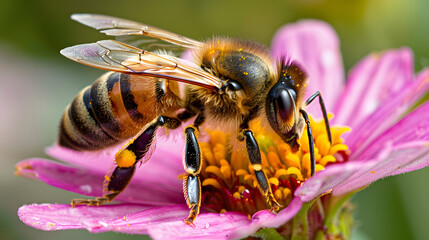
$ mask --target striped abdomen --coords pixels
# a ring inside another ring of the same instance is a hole
[[[95,150],[104,148],[118,143],[132,137],[140,131],[145,125],[156,117],[161,114],[174,117],[175,112],[183,105],[181,100],[164,85],[164,81],[157,81],[156,79],[132,75],[110,72],[103,75],[92,84],[81,91],[67,108],[63,115],[60,125],[59,144],[66,147],[79,150]]]

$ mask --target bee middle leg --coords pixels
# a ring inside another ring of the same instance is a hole
[[[256,140],[252,131],[247,128],[243,128],[239,133],[238,138],[241,141],[246,141],[246,147],[248,154],[249,159],[253,169],[257,181],[258,187],[261,193],[271,206],[271,210],[277,211],[281,206],[276,200],[272,192],[272,190],[267,177],[265,173],[262,168],[262,161],[259,146]]]
[[[137,163],[145,157],[153,141],[156,131],[160,127],[166,127],[172,129],[177,128],[181,123],[181,121],[177,119],[163,116],[159,116],[143,131],[139,133],[137,137],[125,148],[116,153],[115,160],[117,165],[116,167],[110,176],[105,176],[104,190],[105,194],[101,197],[93,199],[73,199],[71,202],[72,207],[79,205],[98,206],[111,201],[124,190],[131,180],[135,171]]]
[[[186,141],[184,159],[183,163],[185,169],[187,173],[184,178],[183,185],[183,189],[185,198],[187,204],[190,209],[190,212],[187,218],[183,220],[186,224],[191,225],[199,213],[201,204],[201,181],[198,175],[201,171],[202,159],[201,150],[198,141],[199,129],[199,125],[204,121],[204,117],[201,113],[196,119],[192,125],[186,127],[185,131]]]
[[[307,106],[312,103],[312,102],[317,96],[319,99],[319,104],[322,111],[323,116],[326,129],[326,130],[330,144],[332,145],[332,136],[330,128],[329,121],[326,108],[322,97],[320,91],[318,91],[315,93],[306,100],[306,106]]]
[[[308,115],[306,111],[302,109],[300,109],[300,113],[303,117],[307,126],[307,131],[309,143],[310,159],[311,167],[311,171],[310,175],[313,176],[315,173],[315,165],[316,165],[314,149],[313,142],[313,138],[311,130],[310,121]],[[330,128],[329,121],[325,105],[322,97],[320,92],[318,91],[315,93],[306,100],[306,105],[308,106],[317,96],[319,99],[319,104],[322,111],[323,116],[326,130],[329,142],[330,142],[331,147],[333,143],[332,140],[332,136]]]

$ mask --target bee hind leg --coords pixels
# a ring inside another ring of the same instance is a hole
[[[266,175],[262,168],[262,161],[259,147],[257,142],[254,136],[252,131],[244,127],[239,133],[238,138],[241,141],[246,141],[246,147],[248,154],[249,159],[253,169],[257,181],[258,187],[263,196],[267,200],[271,207],[271,211],[277,211],[282,206],[277,201],[274,196],[272,192],[270,184]]]
[[[115,166],[116,166],[110,176],[105,175],[104,190],[105,194],[101,197],[93,199],[73,199],[71,203],[72,208],[77,205],[98,206],[111,201],[125,189],[133,177],[137,163],[141,161],[146,156],[155,136],[158,127],[165,127],[173,129],[178,127],[181,123],[180,120],[163,116],[160,116],[152,122],[148,127],[140,132],[130,144],[120,150],[115,156]]]

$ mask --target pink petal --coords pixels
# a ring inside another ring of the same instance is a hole
[[[117,205],[109,205],[94,207],[78,206],[74,208],[70,207],[70,205],[60,204],[33,204],[31,205],[25,205],[18,209],[18,213],[19,219],[26,224],[35,228],[47,231],[70,229],[79,229],[86,228],[93,231],[104,226],[101,221],[118,218],[122,218],[132,213],[146,209],[147,207],[140,205],[125,204]]]
[[[122,144],[96,151],[78,151],[63,147],[56,144],[46,149],[46,153],[52,157],[69,163],[89,169],[95,169],[99,170],[100,168],[108,170],[114,161],[114,157],[116,153],[123,145],[123,142]],[[154,142],[151,147],[154,149],[150,159],[159,159],[155,161],[157,162],[161,161],[161,163],[153,163],[156,165],[164,164],[166,162],[173,162],[173,164],[167,164],[164,166],[156,166],[163,168],[163,173],[167,168],[178,169],[182,169],[184,168],[180,165],[182,160],[181,158],[184,147],[184,139],[182,135],[178,135],[183,132],[175,131],[167,136],[164,132],[162,128],[158,133]],[[171,159],[178,159],[179,164],[175,164]]]
[[[304,202],[308,202],[324,193],[328,192],[335,187],[340,184],[347,181],[352,175],[360,169],[364,167],[366,163],[348,162],[344,164],[337,164],[329,166],[324,170],[317,173],[317,174],[306,181],[295,191],[295,196],[300,198]]]
[[[55,187],[89,196],[98,197],[103,196],[103,184],[105,173],[103,171],[99,171],[77,168],[72,166],[68,166],[51,161],[42,159],[29,159],[21,162],[16,165],[18,175],[39,180]],[[115,200],[127,202],[144,203],[154,205],[168,205],[176,203],[184,203],[184,199],[182,191],[182,181],[177,179],[177,175],[171,177],[175,179],[175,184],[162,182],[166,178],[157,179],[158,183],[154,183],[149,181],[144,181],[134,177],[129,185]],[[137,169],[143,172],[144,169]]]
[[[282,58],[287,57],[298,61],[305,68],[309,75],[310,79],[306,93],[307,98],[318,90],[322,93],[325,103],[328,109],[333,109],[335,103],[339,93],[342,89],[344,81],[344,73],[339,45],[339,40],[335,32],[330,25],[324,22],[315,20],[304,20],[296,23],[287,25],[282,28],[275,34],[272,45],[273,54],[275,58]],[[320,108],[316,102],[308,107],[313,116],[321,116]]]
[[[398,119],[401,116],[422,96],[429,90],[429,69],[426,69],[419,74],[416,78],[416,80],[409,85],[405,85],[401,91],[396,95],[384,100],[380,107],[364,121],[363,121],[352,130],[359,134],[350,134],[346,141],[350,149],[353,149],[353,156],[357,156],[360,152],[364,151],[371,142],[395,123]]]
[[[418,141],[414,142],[402,143],[394,145],[390,142],[386,142],[385,146],[381,146],[382,152],[377,157],[372,160],[366,161],[362,168],[358,169],[355,174],[346,181],[334,188],[333,193],[335,195],[341,195],[362,188],[379,179],[384,177],[418,169],[429,166],[429,141]]]
[[[41,205],[30,205],[21,207],[18,212],[20,219],[26,224],[42,230],[82,229],[86,229],[92,232],[98,232],[113,231],[134,234],[149,234],[154,239],[226,239],[232,230],[250,222],[246,214],[232,212],[228,212],[223,214],[211,213],[204,213],[200,214],[195,222],[193,227],[186,225],[182,220],[189,214],[189,209],[184,205],[177,205],[155,208],[148,208],[144,206],[126,204],[95,207],[81,207],[71,208],[69,205],[43,204]]]
[[[172,136],[168,138],[158,136],[155,143],[156,147],[148,161],[142,165],[136,172],[132,181],[155,186],[161,188],[173,189],[182,189],[182,183],[177,178],[179,175],[185,173],[182,163],[182,155],[184,147],[184,143],[183,136]],[[56,145],[55,145],[47,149],[47,154],[57,159],[91,170],[104,173],[102,178],[111,168],[114,162],[114,156],[115,154],[121,146],[117,146],[99,151],[90,151],[80,152]]]
[[[155,227],[149,228],[149,233],[152,238],[157,239],[226,239],[230,238],[231,232],[239,227],[249,224],[250,220],[246,214],[235,212],[227,212],[222,214],[214,213],[207,213],[199,215],[194,223],[195,227],[186,226],[182,221],[183,217],[174,221],[161,223]],[[242,237],[248,236],[246,235]]]
[[[380,136],[370,143],[368,147],[363,151],[356,154],[352,154],[349,158],[358,159],[369,159],[378,154],[378,153],[384,146],[388,145],[397,146],[405,143],[419,141],[429,141],[429,101],[416,109],[386,131]]]
[[[413,56],[411,51],[407,48],[401,48],[403,49],[387,51],[381,54],[371,54],[363,60],[355,67],[351,71],[348,78],[346,88],[339,100],[334,112],[336,116],[334,120],[336,124],[345,124],[352,127],[356,126],[359,122],[366,118],[370,114],[378,107],[380,103],[389,98],[395,98],[397,94],[401,93],[405,86],[411,83],[413,71]]]
[[[288,206],[277,214],[272,213],[267,210],[263,210],[258,212],[253,215],[251,220],[251,224],[248,224],[241,227],[236,228],[230,236],[229,239],[238,239],[254,234],[262,228],[264,227],[271,228],[275,228],[279,227],[294,218],[301,208],[303,203],[298,197],[295,197]]]

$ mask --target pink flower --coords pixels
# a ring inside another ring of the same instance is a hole
[[[184,172],[181,161],[184,144],[182,139],[161,139],[151,159],[139,169],[127,189],[116,198],[123,203],[96,207],[79,206],[72,209],[69,204],[34,204],[21,207],[18,212],[20,219],[28,225],[42,230],[87,229],[91,232],[113,231],[136,234],[148,234],[155,239],[216,239],[241,238],[255,233],[263,227],[278,228],[294,218],[299,218],[298,212],[305,210],[307,203],[326,193],[332,198],[342,199],[381,178],[419,169],[429,165],[429,102],[410,112],[410,107],[429,89],[429,68],[414,76],[411,50],[405,48],[369,55],[350,71],[346,86],[343,78],[344,72],[340,55],[338,38],[332,28],[325,23],[312,20],[307,20],[286,26],[279,30],[274,39],[272,48],[274,57],[282,57],[286,54],[301,63],[311,76],[307,91],[308,96],[320,89],[327,107],[334,115],[330,123],[350,126],[353,130],[344,137],[351,153],[347,161],[331,164],[296,188],[294,195],[288,206],[276,214],[266,210],[257,211],[250,219],[246,213],[230,211],[222,213],[213,213],[203,207],[195,222],[195,227],[188,226],[182,221],[189,213],[182,192],[182,181],[177,177]],[[104,176],[118,147],[95,153],[80,153],[57,146],[47,149],[48,155],[73,165],[65,165],[48,160],[35,158],[25,160],[17,164],[18,175],[43,181],[53,186],[88,196],[101,196]],[[319,117],[320,111],[316,103],[307,109],[314,116]]]

